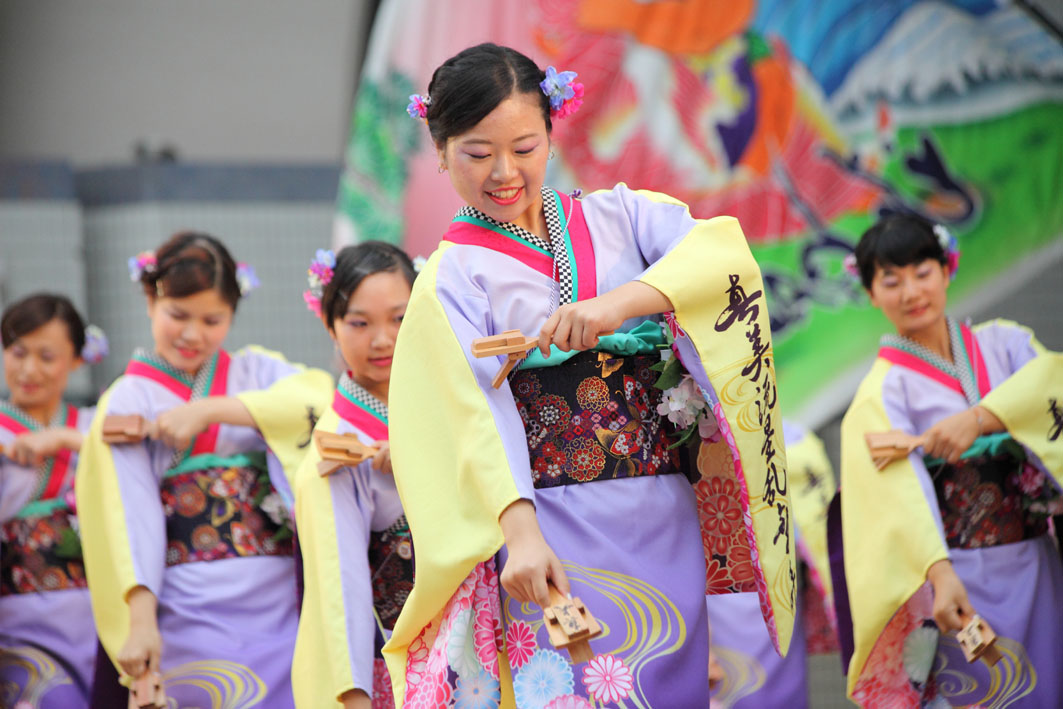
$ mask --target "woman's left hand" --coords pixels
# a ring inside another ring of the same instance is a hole
[[[204,409],[200,404],[208,399],[204,399],[180,405],[159,415],[154,423],[153,438],[160,441],[169,447],[177,451],[184,451],[195,438],[209,426],[209,421],[205,415]]]
[[[673,310],[671,302],[660,291],[639,281],[632,281],[596,297],[561,306],[544,323],[539,336],[539,348],[544,357],[549,356],[551,344],[563,351],[591,349],[598,344],[599,336],[613,332],[629,319]]]
[[[57,427],[24,433],[16,436],[7,455],[18,465],[30,467],[40,467],[46,458],[53,456],[64,449],[79,450],[81,436],[76,430],[62,427]]]
[[[372,457],[372,468],[389,475],[393,473],[389,443],[386,441],[375,442],[375,445],[378,449],[378,453]]]
[[[937,423],[925,432],[923,448],[926,455],[946,460],[950,464],[955,464],[981,433],[978,413],[972,408],[948,417]]]
[[[544,356],[549,356],[551,344],[563,351],[591,349],[598,344],[599,335],[616,330],[626,319],[620,311],[611,292],[590,299],[562,306],[547,319],[540,332],[539,339],[539,347]]]

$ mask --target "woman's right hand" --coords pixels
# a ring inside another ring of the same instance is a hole
[[[564,595],[570,595],[570,585],[560,560],[546,542],[538,525],[533,505],[528,500],[518,500],[505,509],[500,517],[500,521],[507,546],[508,557],[500,578],[501,585],[511,597],[521,603],[534,602],[544,608],[551,604],[547,583],[548,579]]]
[[[927,572],[927,578],[932,585],[934,594],[933,609],[934,620],[942,633],[961,630],[975,617],[975,611],[969,601],[965,587],[953,569],[951,562],[946,559],[934,563]]]
[[[162,643],[158,627],[156,611],[157,603],[154,594],[144,586],[137,586],[129,592],[127,599],[130,615],[130,629],[126,641],[118,654],[117,661],[123,672],[136,680],[149,670],[157,672],[160,666]]]
[[[148,671],[158,671],[160,664],[162,642],[156,623],[149,625],[131,626],[125,643],[118,654],[118,662],[123,672],[135,679],[141,676]]]

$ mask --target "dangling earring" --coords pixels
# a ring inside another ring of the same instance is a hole
[[[553,159],[554,157],[554,151],[552,150],[551,149],[548,155],[548,159]]]
[[[440,174],[444,173],[447,169],[445,165],[446,164],[440,163],[438,167],[438,173]]]

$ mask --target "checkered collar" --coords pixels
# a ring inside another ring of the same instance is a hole
[[[567,220],[563,218],[557,193],[544,185],[541,189],[544,216],[550,240],[549,244],[542,238],[515,224],[496,220],[472,206],[463,206],[456,215],[460,217],[471,217],[481,220],[535,245],[553,257],[555,274],[560,286],[558,297],[558,306],[573,302],[576,292],[573,286],[571,255],[567,242],[568,235]]]

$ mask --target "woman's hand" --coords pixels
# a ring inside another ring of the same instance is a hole
[[[65,449],[76,451],[80,449],[82,436],[77,430],[64,427],[54,427],[42,430],[24,433],[15,437],[11,450],[6,454],[18,465],[29,467],[40,467],[46,458],[53,456]]]
[[[560,560],[546,542],[538,525],[533,505],[529,501],[521,499],[507,507],[500,517],[500,522],[507,546],[508,558],[500,577],[500,583],[510,596],[521,603],[534,602],[544,608],[551,604],[547,583],[548,579],[564,595],[570,594],[570,585]]]
[[[934,594],[933,609],[934,619],[942,633],[961,630],[972,620],[976,613],[969,601],[965,587],[953,569],[950,560],[941,560],[933,564],[927,572],[927,578],[932,585]]]
[[[632,281],[594,298],[562,306],[550,316],[544,324],[539,334],[539,348],[544,356],[549,356],[551,344],[556,345],[563,351],[590,349],[597,345],[599,336],[617,330],[626,319],[664,312],[673,309],[670,301],[653,287],[637,281]]]
[[[359,689],[355,689],[344,693],[341,698],[344,709],[371,709],[372,705],[372,701],[366,692]]]
[[[125,643],[118,654],[117,661],[123,672],[135,679],[142,676],[146,671],[159,671],[162,646],[161,637],[158,628],[156,613],[156,599],[153,593],[144,586],[138,586],[129,593],[127,600],[130,613],[130,630]]]
[[[943,419],[925,432],[923,450],[929,456],[946,460],[950,464],[956,464],[962,455],[980,435],[1005,430],[1003,425],[996,416],[980,406],[976,406]]]
[[[386,441],[379,441],[374,444],[378,449],[378,453],[372,457],[372,468],[389,475],[393,473],[389,443]]]
[[[713,652],[710,649],[709,656],[708,668],[709,686],[710,690],[715,690],[726,677],[725,673],[722,667],[718,662]]]
[[[178,452],[185,450],[197,436],[208,428],[211,422],[208,416],[210,404],[210,398],[205,398],[189,403],[180,405],[161,414],[155,419],[152,437]]]

